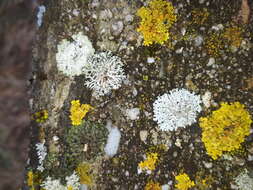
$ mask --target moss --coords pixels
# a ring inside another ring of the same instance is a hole
[[[64,152],[62,156],[64,161],[64,165],[69,168],[75,169],[77,165],[83,161],[90,161],[95,160],[98,156],[102,155],[104,150],[104,146],[106,142],[108,131],[105,127],[97,123],[94,123],[90,121],[86,121],[79,126],[74,126],[70,127],[64,137],[65,139],[65,146],[64,150],[68,151]]]

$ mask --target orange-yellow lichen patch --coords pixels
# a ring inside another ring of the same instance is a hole
[[[192,19],[191,24],[202,25],[205,23],[208,18],[210,13],[206,10],[208,9],[203,8],[205,9],[194,9],[191,13]]]
[[[154,0],[150,1],[147,7],[142,7],[137,11],[137,15],[142,18],[139,26],[137,30],[139,32],[143,35],[144,39],[144,45],[148,46],[154,43],[162,44],[169,39],[170,35],[169,30],[173,24],[176,20],[176,16],[174,12],[175,11],[173,6],[171,2],[168,2],[164,0]]]
[[[242,142],[244,142],[245,136],[250,135],[250,126],[252,122],[251,117],[248,111],[244,109],[244,105],[243,105],[238,102],[230,103],[221,103],[221,107],[217,110],[212,112],[210,116],[200,118],[200,126],[202,129],[202,141],[204,142],[207,152],[214,160],[221,156],[224,151],[233,151],[239,148]]]
[[[224,48],[224,44],[223,40],[224,41],[221,34],[219,33],[213,33],[209,35],[205,43],[205,47],[207,51],[208,54],[212,56],[217,57],[220,55],[220,51]]]
[[[156,165],[158,160],[158,153],[147,153],[147,158],[143,161],[139,163],[139,168],[142,170],[148,170],[152,171],[155,170]]]
[[[80,125],[82,122],[82,120],[91,109],[93,109],[93,107],[91,105],[87,104],[80,104],[80,101],[78,100],[73,100],[72,102],[71,100],[70,116],[69,116],[72,122],[72,125]]]
[[[144,189],[145,190],[161,190],[162,189],[159,183],[156,183],[152,181],[149,181],[146,185]]]
[[[175,177],[176,181],[177,179],[177,184],[174,186],[179,190],[187,190],[192,187],[196,185],[195,184],[194,182],[190,180],[189,176],[185,173],[181,174],[180,174]]]
[[[224,39],[228,41],[230,45],[238,48],[238,46],[239,48],[243,39],[242,36],[242,28],[235,25],[233,25],[231,26],[226,28],[224,33],[223,35]]]

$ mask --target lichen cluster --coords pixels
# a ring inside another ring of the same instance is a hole
[[[148,182],[145,186],[144,190],[161,190],[162,189],[159,183],[155,182],[151,180],[151,181]]]
[[[87,104],[80,104],[80,100],[73,100],[72,102],[71,100],[70,116],[71,122],[72,120],[72,125],[76,126],[77,125],[81,125],[83,119],[90,110],[94,108],[91,105]]]
[[[210,33],[205,43],[205,47],[208,54],[208,55],[216,57],[220,56],[221,51],[224,47],[224,41],[222,37],[222,34],[217,32],[214,32]]]
[[[231,151],[235,150],[239,148],[242,142],[244,142],[245,137],[250,134],[250,126],[252,122],[249,112],[245,110],[244,106],[238,102],[230,103],[221,103],[221,107],[217,110],[213,111],[211,115],[206,117],[202,117],[199,119],[200,123],[200,127],[202,128],[202,141],[204,142],[207,152],[214,160],[221,156],[223,152],[227,151]]]
[[[223,35],[224,39],[227,40],[230,45],[235,47],[239,48],[243,39],[242,37],[242,33],[243,31],[241,27],[237,26],[234,24],[232,25],[231,26],[226,28]]]
[[[187,190],[192,187],[196,185],[195,184],[193,180],[192,182],[189,177],[186,173],[181,173],[183,174],[180,174],[176,176],[175,175],[175,180],[176,178],[177,184],[174,186],[179,190]]]
[[[176,16],[174,8],[171,2],[169,2],[162,0],[154,0],[150,1],[147,7],[142,7],[137,11],[137,15],[142,18],[139,26],[137,30],[139,32],[143,35],[144,40],[143,44],[146,46],[152,45],[154,43],[162,44],[170,38],[170,35],[169,30],[173,24],[176,20]]]
[[[40,111],[39,111],[33,114],[31,119],[37,122],[37,123],[41,123],[45,122],[48,118],[48,111],[46,110],[42,110]]]
[[[83,162],[84,163],[80,163],[76,169],[76,171],[79,177],[80,181],[81,184],[85,184],[89,186],[91,186],[93,184],[93,180],[91,172],[91,168],[90,164]]]
[[[208,18],[210,14],[207,10],[206,8],[202,9],[194,9],[191,13],[192,21],[191,19],[191,24],[202,25],[205,23]]]
[[[27,184],[29,188],[29,190],[35,190],[36,188],[40,183],[39,175],[36,173],[35,173],[31,170],[27,172]]]
[[[174,185],[177,190],[187,190],[193,187],[200,190],[211,189],[214,181],[213,175],[216,171],[216,165],[203,161],[204,169],[200,168],[203,164],[195,164],[202,155],[203,149],[195,144],[199,136],[196,132],[198,116],[203,109],[203,103],[208,113],[213,108],[214,102],[211,95],[203,101],[201,85],[195,85],[195,81],[201,80],[205,72],[198,73],[192,66],[191,57],[199,59],[195,62],[197,70],[202,70],[201,61],[206,62],[206,54],[215,58],[218,62],[228,46],[241,47],[243,30],[239,25],[226,25],[220,24],[210,27],[206,24],[212,19],[208,8],[195,9],[185,15],[179,15],[186,5],[182,3],[175,8],[169,0],[151,0],[137,11],[140,21],[137,31],[143,35],[143,46],[150,46],[156,44],[166,44],[165,46],[139,47],[146,50],[149,57],[136,56],[137,66],[126,64],[134,47],[134,42],[124,44],[127,48],[130,43],[132,49],[127,49],[126,54],[120,57],[108,50],[101,52],[95,52],[87,36],[80,32],[75,35],[69,36],[71,40],[64,39],[57,45],[56,61],[58,70],[76,82],[82,80],[85,87],[92,92],[92,96],[98,99],[97,106],[98,113],[94,114],[92,118],[85,118],[88,112],[94,109],[90,104],[81,104],[80,100],[72,100],[68,115],[72,126],[65,126],[58,131],[62,136],[56,140],[52,138],[55,144],[48,143],[44,146],[44,141],[51,138],[51,134],[45,139],[47,132],[41,127],[41,142],[36,145],[39,165],[36,169],[43,175],[43,181],[40,185],[40,189],[47,190],[72,190],[92,188],[97,178],[104,180],[111,179],[110,186],[122,182],[117,177],[125,176],[127,181],[132,176],[146,177],[145,184],[135,184],[134,188],[140,186],[146,190],[160,190],[165,188],[150,178],[160,182],[169,180],[175,173],[186,170],[187,159],[183,160],[189,152],[192,157],[199,155],[193,162],[193,171],[204,171],[201,176],[196,173],[190,176],[196,178],[193,182],[186,173],[181,173],[169,184],[164,184],[166,188]],[[199,119],[199,125],[202,130],[202,141],[205,146],[207,154],[214,160],[218,159],[225,152],[230,152],[230,156],[234,159],[237,150],[241,148],[246,136],[250,134],[251,117],[245,106],[238,102],[221,104],[220,108],[209,115]],[[48,118],[48,110],[42,110],[32,115],[32,119],[39,123],[45,122]],[[134,117],[124,117],[119,113],[114,114],[116,108],[123,112],[124,107],[134,106],[138,107],[124,110],[127,116],[136,114],[128,114],[132,110],[138,109],[138,119],[130,119]],[[29,171],[27,175],[27,185],[32,190],[36,190],[37,180],[33,172]],[[104,167],[100,177],[95,176],[92,164],[101,158],[103,163],[99,166]],[[120,128],[107,124],[106,127],[94,121],[97,119],[103,122],[108,115]],[[243,173],[234,180],[238,187],[251,178]],[[99,97],[108,95],[114,90],[119,89],[124,82],[126,94],[120,92],[107,97]],[[137,151],[142,152],[141,146],[146,146],[145,158],[141,160],[133,160],[140,156]],[[124,97],[133,98],[128,94],[132,86],[135,98],[128,102],[124,102]],[[182,18],[182,22],[178,22],[173,35],[171,33],[172,26],[177,20],[178,16]],[[104,20],[111,22],[110,9],[105,9],[103,13],[109,17]],[[129,148],[122,147],[117,151],[119,146],[127,145],[131,148],[130,158],[125,151]],[[44,171],[44,158],[47,162],[45,166],[53,175],[46,175],[48,171]],[[125,171],[123,175],[114,176],[114,172],[120,170]],[[109,37],[110,41],[126,38]],[[125,162],[128,158],[131,162],[129,169]],[[174,57],[170,60],[165,60],[167,54]],[[212,71],[218,68],[216,64],[212,63]],[[246,150],[241,157],[250,156]],[[124,166],[124,168],[114,168],[108,167],[108,163],[113,167]],[[117,51],[125,50],[122,44]],[[196,79],[189,79],[189,75],[196,76]],[[185,16],[191,20],[185,20],[180,16]],[[121,33],[129,27],[123,26]],[[181,88],[185,86],[195,92]],[[97,37],[98,42],[105,36]],[[140,130],[140,138],[135,138]],[[129,122],[133,127],[128,129]],[[126,19],[124,23],[132,23]],[[183,62],[185,71],[183,70],[181,62]],[[74,76],[80,76],[76,81]],[[140,62],[147,62],[147,66]],[[126,74],[123,67],[127,67]],[[202,33],[207,32],[207,37]],[[120,139],[125,141],[123,145]],[[57,153],[51,151],[57,149]],[[90,28],[85,26],[85,30]],[[134,128],[135,124],[139,127]]]
[[[158,153],[147,153],[147,158],[143,161],[138,164],[140,165],[138,165],[141,170],[147,170],[151,171],[155,170],[157,163],[159,158],[157,157],[159,156]]]

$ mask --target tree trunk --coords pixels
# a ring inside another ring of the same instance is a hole
[[[207,21],[194,23],[187,15],[200,6],[199,1],[173,1],[173,5],[177,8],[178,20],[171,30],[171,40],[163,45],[143,46],[141,34],[136,31],[140,20],[136,15],[136,11],[144,5],[143,1],[115,0],[92,1],[84,0],[54,0],[47,3],[42,25],[38,30],[33,50],[33,76],[31,80],[31,90],[30,107],[33,118],[31,128],[30,162],[27,167],[27,172],[32,171],[34,175],[33,186],[25,182],[24,189],[34,187],[38,190],[40,185],[49,176],[55,179],[59,179],[63,185],[65,177],[71,175],[76,169],[80,163],[85,163],[88,169],[86,178],[89,189],[143,189],[146,183],[152,180],[164,184],[170,182],[176,184],[174,175],[178,175],[182,171],[189,174],[196,184],[205,179],[210,179],[209,189],[224,188],[230,188],[230,183],[238,173],[239,165],[235,161],[230,169],[232,176],[227,174],[226,168],[222,162],[229,162],[223,160],[217,163],[208,156],[201,140],[201,131],[197,123],[179,130],[170,132],[159,131],[157,125],[153,120],[153,103],[157,97],[175,88],[186,88],[203,96],[208,90],[212,96],[212,110],[222,101],[241,101],[252,113],[253,103],[249,92],[252,87],[252,53],[252,40],[248,35],[244,38],[247,48],[239,48],[232,52],[220,50],[220,55],[216,58],[207,54],[205,44],[209,37],[212,26],[222,23],[225,28],[238,13],[240,6],[239,2],[229,3],[222,1],[210,2],[207,10],[210,15]],[[69,39],[74,34],[81,31],[87,35],[96,51],[111,51],[122,59],[127,78],[123,83],[121,88],[108,95],[97,98],[92,96],[91,90],[85,87],[85,76],[71,78],[63,75],[57,68],[56,58],[57,46],[62,39]],[[108,132],[105,126],[109,119],[121,132],[120,147],[117,154],[112,158],[105,155],[104,150]],[[79,100],[83,104],[89,104],[95,108],[85,118],[81,127],[72,126],[70,118],[70,108],[72,100]],[[158,152],[160,156],[156,170],[149,174],[138,174],[137,169],[140,162],[144,160],[144,154],[152,150]],[[48,154],[43,162],[44,172],[38,171],[39,160],[36,144],[44,142]],[[126,109],[137,108],[140,112],[137,119],[131,120]],[[246,147],[246,155],[234,157],[242,160],[244,167],[251,166],[246,157],[252,153]],[[43,110],[48,111],[48,119],[39,121],[39,113],[43,115]],[[205,108],[201,115],[206,116],[211,108]],[[247,147],[252,147],[252,141],[246,139]],[[146,63],[149,58],[155,58],[155,63]],[[250,27],[245,26],[245,30],[252,32]],[[213,169],[210,173],[210,164]],[[182,32],[185,28],[187,33]]]

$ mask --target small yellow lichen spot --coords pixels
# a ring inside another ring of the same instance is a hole
[[[174,12],[174,8],[171,2],[169,2],[162,0],[153,0],[149,2],[148,7],[142,7],[137,11],[137,15],[142,18],[139,26],[137,30],[138,32],[142,33],[142,34],[144,38],[144,45],[148,46],[154,43],[162,44],[169,39],[170,35],[169,30],[176,20],[176,16]]]
[[[67,186],[67,190],[73,190],[73,187],[71,186]]]
[[[85,184],[89,186],[92,185],[93,181],[92,176],[90,173],[91,173],[91,169],[89,164],[87,163],[83,163],[79,164],[76,170],[79,177],[80,181],[81,184]]]
[[[156,165],[158,160],[158,153],[148,153],[147,156],[146,160],[143,161],[139,163],[139,168],[143,170],[151,170],[151,171],[155,170]]]
[[[156,183],[152,181],[149,181],[146,185],[144,189],[145,190],[161,190],[162,189],[159,183]]]
[[[243,105],[238,102],[230,103],[221,103],[221,107],[217,110],[213,111],[211,115],[206,117],[202,117],[199,119],[200,123],[200,127],[202,128],[202,141],[204,142],[207,152],[214,160],[221,156],[224,151],[229,151],[227,152],[233,151],[240,148],[242,142],[244,142],[245,136],[250,135],[250,127],[252,122],[251,117],[248,111],[244,109],[244,105]]]
[[[41,183],[39,178],[38,174],[37,174],[32,171],[28,171],[27,174],[27,185],[30,189],[28,190],[35,190],[35,187],[39,185]]]
[[[71,122],[72,120],[72,125],[80,125],[82,122],[82,120],[88,112],[92,109],[94,108],[88,104],[80,104],[80,101],[78,100],[73,100],[72,102],[71,100],[70,116]]]
[[[216,57],[220,56],[220,52],[224,47],[224,39],[223,39],[221,34],[217,33],[211,33],[213,34],[209,35],[205,43],[205,47],[207,51],[208,54],[212,56]]]
[[[192,20],[191,22],[192,24],[203,25],[209,16],[210,13],[206,10],[208,9],[203,8],[205,9],[195,9],[191,12]]]
[[[34,120],[38,123],[42,123],[46,121],[48,118],[48,111],[46,110],[43,110],[39,111],[33,114],[32,116],[32,120]]]
[[[31,187],[35,184],[33,182],[34,180],[34,176],[32,171],[29,171],[27,174],[27,184],[30,188]]]
[[[185,173],[181,174],[180,174],[175,177],[176,181],[177,179],[177,184],[175,186],[177,189],[182,190],[187,190],[192,187],[196,185],[195,184],[194,182],[190,180],[189,176]]]

